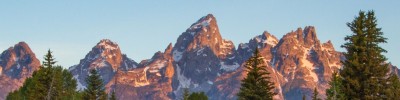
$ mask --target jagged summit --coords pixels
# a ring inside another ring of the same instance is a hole
[[[188,30],[193,30],[197,29],[202,28],[210,27],[210,25],[214,25],[216,24],[216,20],[214,16],[211,14],[206,15],[208,16],[204,16],[197,21],[197,22],[192,24]]]
[[[273,35],[272,36],[269,32],[265,31],[264,30],[263,34],[255,37],[253,39],[257,41],[255,42],[267,44],[272,46],[272,47],[276,45],[278,43],[278,39]]]
[[[85,81],[84,81],[88,74],[88,71],[92,69],[97,69],[101,75],[103,80],[104,80],[104,84],[108,83],[114,76],[117,70],[122,71],[126,71],[137,67],[138,64],[134,61],[129,58],[125,55],[121,53],[120,49],[117,43],[111,41],[111,40],[107,39],[103,39],[99,41],[85,57],[85,58],[80,60],[80,63],[74,66],[70,67],[70,72],[74,74],[74,79],[75,77],[78,81],[78,89],[84,89],[86,84]]]
[[[233,54],[234,46],[232,42],[228,40],[223,39],[219,31],[216,19],[212,14],[208,14],[208,15],[201,18],[196,22],[189,27],[186,31],[181,34],[178,39],[176,44],[174,46],[174,54],[179,54],[180,52],[187,51],[194,51],[206,48],[210,49],[215,55],[221,58],[225,58],[230,55],[228,54]],[[180,57],[176,56],[175,55],[175,60],[179,60]]]
[[[304,40],[306,44],[319,44],[319,39],[317,38],[316,31],[314,26],[306,26],[304,29]]]
[[[5,99],[6,95],[10,92],[15,90],[22,86],[26,78],[31,76],[33,72],[39,69],[40,67],[40,62],[32,51],[27,43],[23,42],[19,42],[19,43],[14,45],[14,46],[9,48],[0,54],[0,60],[0,99]]]
[[[16,44],[12,47],[11,47],[7,50],[12,51],[13,51],[17,52],[18,56],[20,53],[33,54],[32,56],[35,57],[34,53],[32,51],[26,42],[22,41]]]
[[[108,39],[102,39],[102,41],[101,39],[99,43],[96,43],[98,44],[94,47],[100,48],[106,50],[112,50],[119,49],[119,48],[118,44]]]

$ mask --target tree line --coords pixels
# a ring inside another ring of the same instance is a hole
[[[396,100],[400,98],[400,81],[396,74],[390,72],[389,65],[385,62],[387,59],[382,53],[388,52],[379,45],[386,42],[387,38],[383,37],[383,33],[380,28],[377,27],[377,20],[374,11],[367,11],[369,12],[360,11],[359,13],[352,22],[347,23],[347,25],[353,33],[345,37],[344,39],[346,43],[340,46],[348,51],[343,53],[346,59],[340,62],[343,64],[342,68],[332,74],[331,80],[329,83],[330,87],[326,91],[327,100]],[[247,69],[248,74],[242,81],[240,90],[237,95],[239,100],[273,100],[273,96],[277,94],[273,92],[274,88],[274,85],[269,76],[269,72],[264,68],[266,67],[263,63],[262,57],[259,53],[257,47],[256,50],[251,58],[247,59],[245,66]],[[313,94],[310,98],[313,100],[321,100],[318,96],[317,88],[315,87]],[[303,97],[298,99],[306,100],[307,98],[304,94]]]
[[[382,53],[388,52],[378,44],[386,43],[387,38],[383,37],[383,32],[377,26],[377,20],[374,11],[367,11],[369,12],[360,11],[358,16],[351,22],[347,23],[352,33],[343,39],[347,42],[341,46],[347,50],[343,53],[346,59],[342,61],[343,67],[332,74],[331,82],[329,83],[330,87],[326,91],[327,100],[374,100],[378,99],[395,100],[400,98],[400,81],[396,74],[391,73],[388,65],[385,61],[388,59]],[[95,69],[91,70],[89,75],[86,80],[87,88],[82,91],[76,91],[77,82],[69,71],[61,67],[55,65],[56,62],[50,51],[45,55],[43,64],[39,70],[34,72],[32,77],[26,79],[22,87],[17,90],[10,93],[6,98],[8,100],[24,100],[28,99],[37,100],[105,100],[116,100],[115,91],[112,91],[110,95],[105,92],[104,84],[98,73]],[[273,100],[273,96],[278,94],[274,92],[274,84],[270,79],[269,73],[266,69],[263,58],[260,54],[257,47],[254,53],[245,63],[244,67],[247,72],[247,76],[242,80],[240,89],[237,95],[239,100]],[[186,88],[181,99],[186,100],[209,100],[204,92],[196,92],[190,93]],[[317,88],[314,88],[314,92],[311,98],[313,100],[321,100],[318,96]],[[303,94],[302,100],[308,99]]]
[[[82,91],[77,90],[77,80],[73,76],[67,69],[63,69],[62,66],[55,65],[56,63],[55,59],[53,56],[51,51],[49,50],[43,59],[45,60],[39,70],[33,72],[32,77],[27,78],[21,87],[17,90],[12,92],[7,95],[6,100],[117,100],[114,90],[110,96],[106,93],[104,88],[103,81],[98,73],[95,69],[90,70],[90,75],[86,78],[87,88]]]

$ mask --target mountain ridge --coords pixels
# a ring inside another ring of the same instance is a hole
[[[139,64],[122,53],[118,44],[108,39],[102,39],[94,46],[78,64],[70,67],[69,70],[78,81],[78,89],[82,90],[86,87],[85,79],[90,69],[97,69],[101,75],[107,91],[116,90],[118,98],[123,99],[132,99],[130,98],[159,100],[178,99],[182,96],[183,89],[186,88],[193,92],[204,91],[211,100],[216,100],[237,99],[236,94],[239,90],[241,81],[246,75],[243,65],[247,59],[251,57],[255,49],[259,49],[270,75],[275,87],[274,91],[278,93],[274,98],[280,100],[284,99],[293,100],[300,98],[304,95],[311,96],[314,88],[317,87],[320,94],[319,98],[325,98],[325,89],[329,87],[328,83],[333,71],[338,70],[341,66],[340,61],[344,59],[341,52],[336,51],[331,41],[321,43],[317,35],[317,29],[313,26],[308,26],[291,31],[279,38],[266,31],[252,38],[247,43],[241,43],[236,47],[232,41],[223,38],[220,33],[216,19],[211,13],[198,20],[189,27],[177,38],[176,43],[169,43],[163,51],[158,51],[149,59],[142,60]],[[12,57],[3,57],[2,53],[0,56],[0,77],[4,76],[4,70],[11,68],[17,68],[18,64],[14,63],[11,67],[3,67],[3,58],[14,58]],[[390,64],[390,68],[391,72],[400,75],[400,70],[395,66]],[[29,49],[21,54],[33,54],[33,52]],[[29,46],[23,42],[18,44],[25,48]],[[35,56],[28,56],[33,59]]]
[[[33,73],[35,71],[39,69],[41,65],[40,66],[40,62],[36,57],[36,56],[30,48],[27,43],[23,42],[20,42],[1,53],[0,58],[0,99],[5,99],[6,95],[10,92],[15,90],[22,86],[26,78],[30,77]]]

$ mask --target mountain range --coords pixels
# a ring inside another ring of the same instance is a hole
[[[211,100],[224,100],[237,99],[236,95],[239,90],[241,80],[246,76],[246,72],[243,66],[245,61],[252,56],[255,49],[259,49],[270,74],[270,80],[274,82],[276,95],[273,99],[282,100],[295,100],[299,99],[304,95],[311,96],[315,87],[319,93],[318,97],[325,98],[325,90],[329,87],[329,83],[332,73],[341,68],[341,61],[345,59],[342,53],[335,50],[331,41],[322,42],[318,39],[316,28],[312,26],[297,29],[288,33],[279,39],[270,33],[265,31],[251,39],[246,43],[240,43],[236,49],[232,41],[223,38],[220,34],[216,19],[212,14],[208,14],[194,23],[184,32],[179,36],[175,44],[170,43],[164,51],[160,51],[155,53],[152,58],[141,61],[138,63],[122,53],[118,44],[105,38],[95,45],[79,63],[69,68],[69,70],[78,81],[78,89],[82,90],[86,88],[85,78],[87,77],[90,69],[96,69],[99,71],[107,92],[115,90],[118,98],[122,100],[132,99],[133,98],[143,100],[158,100],[181,99],[184,87],[193,92],[205,92]],[[39,61],[26,43],[21,42],[4,51],[0,56],[0,96],[3,100],[8,92],[18,89],[22,84],[26,78],[31,76],[34,71],[40,69],[40,63]],[[400,75],[400,71],[397,67],[390,64],[391,72]]]

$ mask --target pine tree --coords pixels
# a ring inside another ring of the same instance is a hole
[[[189,90],[187,89],[189,88],[184,88],[183,95],[182,99],[185,100],[190,100],[188,99],[190,95],[190,94]]]
[[[105,89],[103,83],[103,81],[97,71],[98,70],[93,69],[91,70],[90,71],[90,75],[86,78],[87,88],[84,90],[83,97],[84,100],[106,100],[107,98],[107,94],[105,93]]]
[[[111,95],[110,100],[117,100],[115,93],[115,91],[113,91]]]
[[[47,53],[44,58],[45,60],[39,70],[33,72],[32,77],[26,79],[21,88],[9,94],[9,96],[5,99],[10,100],[23,100],[27,99],[38,100],[44,100],[48,99],[55,100],[68,100],[72,98],[76,92],[76,85],[77,85],[76,81],[72,76],[72,75],[68,70],[64,69],[60,66],[55,65],[56,62],[53,57],[50,50]]]
[[[318,94],[319,94],[316,87],[315,86],[312,98],[312,100],[322,100],[318,98]]]
[[[57,96],[56,92],[52,92],[52,90],[56,87],[53,87],[54,80],[53,82],[53,80],[55,75],[55,71],[53,67],[56,62],[54,58],[53,57],[52,53],[49,49],[47,53],[44,57],[43,65],[39,68],[42,68],[36,72],[33,73],[33,75],[32,80],[30,84],[27,84],[26,94],[26,98],[33,99],[38,99],[43,100],[50,99],[55,96]]]
[[[274,83],[270,81],[269,73],[266,69],[266,67],[264,64],[264,60],[262,56],[259,53],[257,47],[252,57],[247,60],[245,66],[247,69],[247,77],[245,77],[242,81],[240,90],[238,94],[238,98],[241,100],[272,100],[273,96],[277,94],[273,92],[274,87]]]
[[[331,82],[329,82],[330,88],[329,87],[326,91],[327,100],[342,100],[344,99],[344,95],[340,89],[341,89],[342,85],[340,78],[340,76],[339,76],[337,71],[335,71],[332,75]]]
[[[208,100],[208,98],[205,94],[204,92],[199,92],[201,93],[196,92],[192,92],[194,93],[190,94],[190,97],[189,95],[188,100]]]
[[[62,93],[61,99],[66,100],[68,100],[74,97],[78,94],[76,90],[77,90],[77,81],[73,76],[67,69],[63,69],[62,72],[62,78],[61,82],[62,80],[62,84],[61,95]]]
[[[383,32],[381,32],[381,28],[377,28],[377,21],[375,15],[373,11],[368,11],[366,14],[364,11],[360,11],[359,16],[357,16],[353,22],[346,24],[350,28],[353,33],[349,36],[345,36],[346,43],[341,46],[347,50],[344,54],[346,60],[342,62],[344,66],[340,73],[342,80],[343,85],[341,89],[345,95],[346,99],[360,100],[372,100],[381,99],[385,97],[385,86],[387,82],[387,73],[389,73],[388,65],[389,64],[385,63],[386,57],[380,53],[383,53],[387,51],[379,46],[379,44],[386,43],[386,38],[383,37]]]
[[[397,75],[393,74],[391,74],[388,79],[388,84],[386,86],[386,93],[385,93],[387,97],[387,98],[384,99],[391,100],[395,100],[400,98],[400,81]]]

